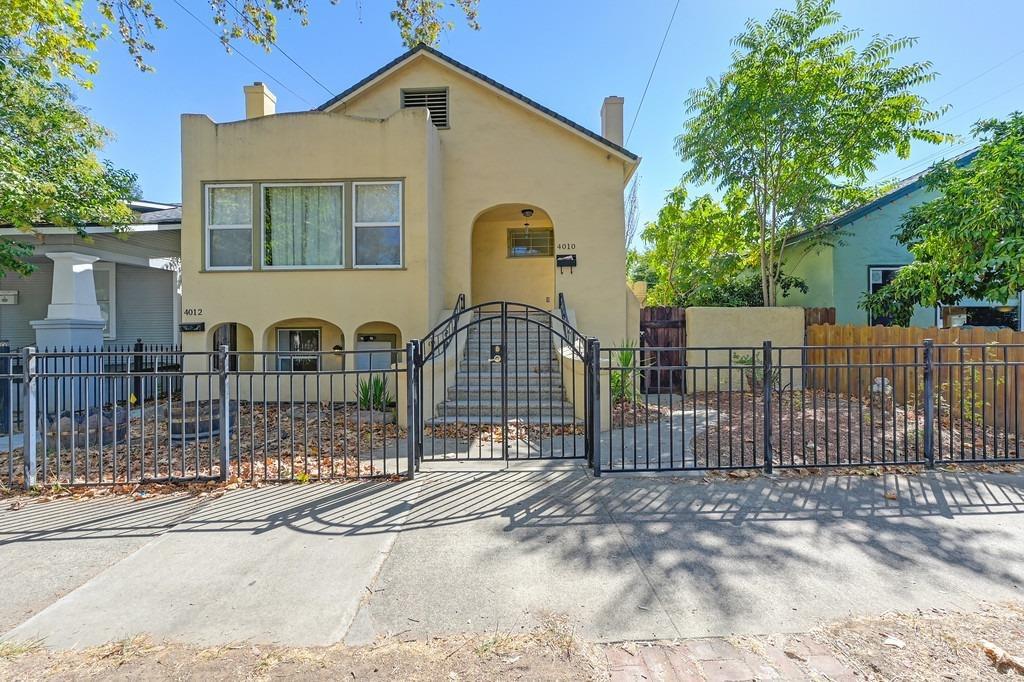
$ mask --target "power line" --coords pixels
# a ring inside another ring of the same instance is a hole
[[[283,82],[271,74],[265,69],[259,65],[245,54],[236,48],[232,48],[234,52],[258,70],[263,73],[266,77],[279,85],[284,89],[311,107],[315,105],[311,102],[290,88]],[[174,0],[175,4],[184,11],[220,42],[221,36],[198,17],[178,0]]]
[[[1024,81],[1019,83],[965,110],[945,121],[947,123],[950,121],[955,120],[993,101],[1002,97],[1011,92],[1024,86]]]
[[[976,81],[996,69],[1024,53],[1024,48],[999,62],[957,86],[938,97],[935,101],[940,102],[951,94]]]
[[[977,144],[974,140],[965,143],[961,143],[949,149],[942,149],[896,170],[877,180],[882,183],[902,174],[906,171],[925,164],[932,159],[943,154],[960,153]],[[940,101],[969,84],[1024,53],[1024,50],[1020,50],[943,94],[943,95],[935,100]],[[1023,81],[967,109],[944,121],[944,123],[948,123],[961,117],[1019,88],[1024,86]]]
[[[635,114],[625,141],[628,143],[634,129],[650,85],[671,28],[681,0],[676,0],[676,2],[668,23],[662,40],[641,97]]]
[[[921,165],[938,156],[954,152],[959,153],[977,145],[976,141],[972,140],[947,149],[943,149],[924,157],[880,178],[878,182],[884,182],[903,173],[903,172]],[[1024,86],[1024,82],[1021,82],[969,108],[946,120],[945,123],[958,119],[1006,95],[1007,94]]]
[[[893,171],[886,175],[880,178],[877,182],[881,183],[903,175],[908,171],[919,166],[925,166],[929,165],[929,161],[939,156],[947,155],[947,158],[952,158],[976,145],[974,140],[968,142],[958,144],[952,147],[941,149]]]
[[[268,41],[286,58],[307,76],[323,89],[329,95],[335,94],[335,91],[329,88],[292,57],[273,39]],[[238,9],[230,0],[225,0],[228,5],[245,21],[251,25],[255,29],[259,30],[259,27],[255,25],[249,17]]]

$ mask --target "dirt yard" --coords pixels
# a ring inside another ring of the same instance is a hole
[[[648,651],[697,651],[711,649],[731,651],[754,670],[782,672],[783,679],[837,679],[815,667],[822,652],[842,665],[849,678],[877,681],[928,680],[1024,680],[1024,604],[983,604],[971,612],[935,610],[840,621],[803,634],[778,634],[656,643],[637,642],[597,644],[580,641],[571,622],[550,616],[542,628],[528,633],[495,632],[422,641],[405,639],[399,634],[365,647],[287,648],[246,644],[209,648],[156,643],[144,637],[135,637],[79,652],[53,652],[36,643],[0,643],[0,678],[21,680],[66,679],[182,680],[221,679],[486,680],[607,680],[622,667],[615,664],[623,660],[654,661]],[[694,679],[718,679],[705,660],[693,659],[685,662]]]
[[[877,618],[853,619],[825,627],[813,633],[814,639],[826,645],[869,680],[993,680],[1024,679],[1024,603],[984,604],[976,611],[963,612],[934,609],[926,612],[888,614]]]
[[[772,401],[772,447],[777,465],[807,467],[838,465],[862,466],[883,463],[907,464],[924,461],[924,415],[916,406],[874,402],[823,390],[804,389],[797,391],[788,390],[774,393]],[[679,402],[695,425],[693,447],[699,466],[757,466],[763,462],[764,415],[761,395],[750,392],[724,392],[699,393]],[[934,450],[937,460],[962,461],[985,457],[1011,459],[1022,455],[1015,435],[995,428],[979,419],[962,419],[940,411],[936,419]]]
[[[385,469],[384,456],[390,452],[392,460],[406,437],[406,429],[370,418],[353,404],[331,403],[264,404],[243,402],[233,403],[232,475],[246,482],[285,480],[340,479],[400,473]],[[125,426],[115,424],[100,437],[98,429],[86,440],[83,432],[66,428],[45,433],[46,458],[38,463],[41,482],[46,486],[97,483],[119,484],[134,481],[190,481],[220,477],[220,435],[203,433],[196,437],[194,425],[184,438],[170,436],[171,420],[155,405],[134,409]],[[22,447],[12,452],[0,452],[0,482],[10,479],[9,488],[19,488],[23,482]],[[193,422],[220,421],[203,401],[188,413]]]

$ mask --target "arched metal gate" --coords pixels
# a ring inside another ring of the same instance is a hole
[[[453,315],[430,332],[416,347],[409,366],[414,368],[410,421],[413,426],[417,466],[420,461],[461,460],[587,459],[592,464],[598,379],[596,370],[597,340],[584,337],[570,324],[564,311],[560,316],[531,305],[502,301],[463,307],[461,300]]]

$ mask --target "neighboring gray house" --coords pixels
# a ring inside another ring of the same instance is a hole
[[[140,201],[131,203],[137,221],[126,231],[115,234],[111,227],[87,226],[85,238],[66,228],[43,226],[28,234],[12,228],[0,228],[0,237],[34,243],[32,262],[38,267],[28,278],[10,273],[0,279],[0,338],[15,348],[27,346],[87,345],[122,346],[141,340],[147,344],[175,344],[179,343],[180,295],[180,205]]]

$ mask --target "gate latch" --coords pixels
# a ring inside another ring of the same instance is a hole
[[[499,344],[492,344],[491,349],[489,362],[497,364],[501,364],[503,359],[503,345]]]

